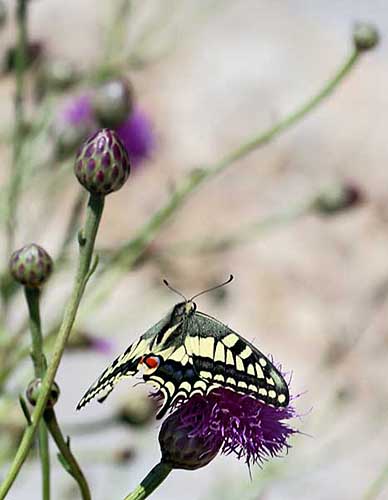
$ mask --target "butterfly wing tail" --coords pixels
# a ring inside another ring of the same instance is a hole
[[[101,395],[98,401],[102,403],[108,396],[118,382],[123,378],[133,376],[138,370],[138,366],[142,356],[141,349],[141,341],[131,345],[124,353],[114,360],[110,366],[108,366],[97,380],[87,391],[77,405],[77,410],[81,409],[97,396]]]

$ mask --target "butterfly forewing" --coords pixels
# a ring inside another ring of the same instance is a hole
[[[125,352],[116,358],[104,371],[97,380],[88,390],[78,404],[76,409],[81,409],[95,397],[100,396],[99,401],[102,402],[108,396],[115,386],[121,379],[135,375],[139,370],[139,363],[142,357],[152,353],[152,350],[158,335],[167,329],[169,325],[171,314],[167,314],[166,316],[152,327],[135,342],[127,348]]]

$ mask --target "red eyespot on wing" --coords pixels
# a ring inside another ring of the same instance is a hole
[[[159,359],[158,358],[153,356],[148,356],[144,361],[148,368],[153,369],[158,367],[160,363]]]

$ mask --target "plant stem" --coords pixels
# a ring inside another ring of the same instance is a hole
[[[370,485],[368,489],[362,498],[365,500],[373,500],[377,499],[384,488],[388,480],[388,462],[384,464],[382,469],[378,475],[375,479]]]
[[[17,0],[16,9],[17,34],[18,36],[17,47],[15,59],[16,84],[15,99],[14,104],[15,116],[13,146],[12,170],[10,173],[10,181],[8,197],[7,241],[7,255],[10,255],[14,246],[14,240],[17,204],[22,172],[20,158],[23,145],[24,109],[24,90],[25,84],[24,79],[27,62],[27,46],[28,42],[27,29],[28,0]]]
[[[39,452],[41,464],[42,484],[42,500],[50,500],[50,484],[51,480],[50,467],[49,442],[48,437],[48,432],[45,424],[42,420],[39,424],[38,432]]]
[[[104,197],[94,195],[90,195],[86,217],[85,227],[82,235],[79,239],[80,249],[79,263],[74,285],[54,347],[53,355],[42,382],[41,391],[37,403],[31,416],[32,423],[26,428],[12,464],[0,488],[0,500],[3,500],[11,487],[19,472],[26,458],[31,447],[36,430],[44,412],[51,388],[69,336],[76,317],[79,305],[92,270],[91,263],[96,236],[104,206]]]
[[[43,340],[41,328],[40,309],[39,300],[40,302],[40,290],[37,288],[24,287],[24,290],[29,312],[29,322],[32,344],[32,349],[31,353],[35,371],[36,378],[43,378],[46,367],[46,362],[43,351]]]
[[[181,242],[164,247],[155,252],[156,257],[165,256],[203,254],[227,251],[237,246],[246,244],[255,240],[267,232],[290,223],[308,214],[313,205],[309,202],[289,209],[281,213],[269,216],[241,227],[236,232],[216,238],[209,236],[198,241],[192,240]]]
[[[266,131],[249,140],[236,149],[225,156],[206,169],[197,169],[186,177],[164,206],[156,212],[154,216],[140,229],[138,235],[117,249],[102,271],[107,271],[113,264],[130,268],[147,246],[155,237],[160,229],[183,204],[194,191],[206,181],[220,173],[258,148],[264,145],[299,121],[315,108],[327,97],[332,94],[337,87],[349,73],[360,57],[360,52],[353,51],[346,61],[337,71],[333,78],[328,81],[317,95],[309,99],[300,107]]]
[[[43,342],[41,326],[40,311],[40,290],[37,288],[24,287],[24,290],[29,312],[29,320],[32,344],[31,354],[36,378],[42,379],[45,373],[46,367],[46,362],[43,351]],[[39,444],[39,452],[41,464],[42,482],[42,496],[43,500],[50,500],[50,468],[49,445],[47,429],[44,422],[42,420],[39,424],[38,440]]]
[[[126,496],[124,500],[142,500],[147,498],[166,478],[172,470],[171,466],[161,461],[160,463],[156,465],[136,488],[130,494]]]
[[[44,413],[44,420],[64,460],[64,464],[66,465],[66,469],[69,473],[77,482],[79,486],[83,500],[91,500],[91,496],[88,484],[74,456],[71,451],[69,444],[65,440],[60,429],[54,410],[47,408]]]

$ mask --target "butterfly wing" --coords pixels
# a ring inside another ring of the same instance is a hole
[[[238,392],[248,394],[276,407],[286,407],[289,402],[289,392],[287,384],[279,370],[275,367],[271,361],[253,345],[221,322],[201,312],[196,312],[192,317],[188,337],[185,342],[189,347],[188,351],[193,363],[194,368],[199,377],[191,388],[191,393],[198,392],[205,394],[217,387],[226,387]]]
[[[113,389],[114,387],[121,379],[135,375],[139,371],[141,360],[146,356],[152,353],[155,343],[160,335],[168,329],[171,316],[169,312],[165,317],[152,327],[134,343],[128,347],[126,351],[116,358],[104,371],[96,381],[87,391],[77,406],[78,411],[94,398],[100,394],[99,402],[103,402]]]

